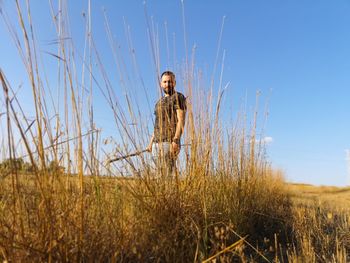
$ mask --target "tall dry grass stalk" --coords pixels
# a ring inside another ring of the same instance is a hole
[[[94,116],[94,89],[101,93],[110,109],[116,128],[117,140],[116,155],[144,148],[148,139],[148,125],[143,108],[133,93],[124,63],[127,58],[119,49],[105,14],[106,33],[121,81],[121,91],[113,85],[96,45],[91,27],[91,9],[85,16],[85,47],[81,57],[70,35],[67,5],[64,1],[58,1],[58,9],[50,2],[53,23],[57,31],[57,52],[51,54],[57,61],[57,101],[48,99],[46,95],[55,92],[42,80],[47,77],[41,71],[34,25],[32,21],[29,2],[24,6],[15,1],[22,35],[21,41],[6,12],[1,13],[15,41],[27,72],[33,96],[35,122],[29,123],[15,92],[6,78],[6,72],[0,71],[0,77],[6,109],[7,162],[2,162],[0,184],[0,259],[4,261],[71,261],[184,262],[200,262],[206,260],[256,262],[344,261],[349,260],[348,213],[340,212],[329,222],[324,213],[317,209],[293,205],[281,173],[272,169],[265,158],[264,149],[257,133],[258,110],[254,111],[252,121],[248,126],[244,116],[229,126],[222,121],[220,111],[227,86],[222,83],[224,69],[225,51],[222,55],[218,82],[215,77],[219,63],[224,19],[218,40],[217,56],[210,83],[204,83],[200,70],[196,68],[194,48],[190,62],[187,52],[184,65],[177,65],[174,58],[174,68],[188,98],[187,120],[183,153],[179,159],[177,175],[172,179],[159,177],[148,155],[127,159],[111,167],[104,167],[101,143]],[[154,21],[147,16],[148,31],[157,79],[160,71],[159,38]],[[140,79],[150,109],[150,104],[137,61],[129,27],[124,23],[133,74]],[[26,151],[20,154],[14,142],[18,133]],[[184,25],[184,44],[187,51],[186,29]],[[183,22],[185,26],[185,9],[182,1]],[[130,128],[130,122],[139,124],[136,128]],[[212,94],[216,87],[219,91],[217,96]],[[53,115],[55,127],[50,123]]]

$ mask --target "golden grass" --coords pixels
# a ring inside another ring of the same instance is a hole
[[[300,184],[288,184],[288,190],[290,191],[294,201],[296,202],[307,203],[314,205],[314,203],[318,203],[322,206],[327,206],[339,209],[343,209],[346,210],[350,209],[350,187],[321,186],[317,186]]]
[[[257,179],[253,178],[248,179],[239,186],[234,178],[227,176],[216,177],[208,176],[204,181],[192,180],[182,180],[179,185],[174,181],[154,180],[147,182],[147,187],[142,179],[129,180],[93,178],[86,178],[84,192],[84,243],[79,242],[80,217],[79,190],[76,178],[70,178],[68,189],[63,175],[54,178],[55,182],[44,189],[49,206],[45,206],[35,185],[35,178],[24,178],[20,180],[21,194],[14,199],[11,188],[11,179],[1,181],[2,191],[1,197],[0,244],[3,250],[3,259],[45,261],[49,259],[56,261],[76,261],[81,256],[86,260],[115,260],[151,262],[155,260],[170,262],[200,261],[221,251],[241,238],[243,234],[249,235],[248,242],[256,242],[263,237],[259,232],[279,231],[278,226],[282,227],[276,217],[284,217],[289,204],[287,196],[282,198],[283,192],[277,187],[280,183],[269,177]],[[228,259],[244,257],[243,251],[233,251],[221,253],[220,257]],[[259,257],[265,253],[255,247],[254,256]],[[17,212],[13,210],[14,202],[21,202],[16,207]],[[250,201],[258,198],[256,194],[261,199],[256,203]],[[279,196],[283,199],[270,198]],[[280,201],[285,198],[285,205]]]
[[[93,177],[85,178],[84,207],[85,214],[83,244],[79,243],[79,213],[80,209],[78,180],[76,176],[70,177],[68,186],[64,175],[56,176],[53,183],[44,189],[49,206],[45,206],[35,183],[35,177],[24,176],[20,180],[21,195],[13,197],[10,177],[1,181],[0,232],[0,242],[3,260],[20,261],[77,261],[81,256],[85,260],[109,261],[176,262],[202,261],[215,255],[220,261],[229,262],[233,260],[263,262],[275,260],[289,262],[311,262],[324,261],[345,262],[348,256],[350,216],[348,212],[321,205],[316,201],[312,206],[309,202],[292,205],[287,190],[290,186],[271,174],[260,177],[252,177],[240,182],[235,178],[225,175],[209,176],[203,181],[183,179],[179,184],[174,181],[154,180],[145,181],[141,178],[129,179]],[[236,247],[231,245],[242,240],[243,235],[247,235],[246,240]]]

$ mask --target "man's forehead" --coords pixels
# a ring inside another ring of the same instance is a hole
[[[174,80],[174,77],[170,75],[163,75],[162,77],[162,81],[167,80]]]

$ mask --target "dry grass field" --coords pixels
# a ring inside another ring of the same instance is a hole
[[[84,181],[84,221],[81,225],[81,217],[79,181],[78,176],[54,175],[42,179],[45,186],[40,191],[35,177],[20,174],[14,190],[11,175],[0,181],[1,190],[0,223],[0,258],[5,261],[59,261],[68,262],[75,261],[152,262],[156,261],[165,262],[347,262],[349,258],[350,234],[350,215],[348,207],[343,201],[349,194],[347,188],[322,187],[287,184],[277,175],[270,171],[266,173],[246,178],[242,180],[226,175],[194,176],[171,181],[144,176],[132,179],[93,177],[87,177]],[[79,235],[83,227],[83,237]]]
[[[346,210],[350,208],[350,187],[321,186],[316,186],[305,184],[289,184],[288,189],[290,190],[293,200],[298,203],[298,202],[306,204],[309,203],[313,204],[314,203],[318,203],[322,205]]]
[[[294,254],[302,254],[302,256],[296,256],[297,262],[347,262],[350,260],[349,256],[350,242],[350,187],[316,186],[303,184],[288,184],[288,191],[290,192],[294,210],[295,230],[301,244],[300,251]]]

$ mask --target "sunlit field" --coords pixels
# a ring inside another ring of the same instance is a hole
[[[55,52],[48,55],[56,64],[56,83],[48,83],[35,31],[41,28],[32,22],[31,12],[26,4],[16,3],[17,24],[5,23],[23,61],[27,88],[31,90],[32,109],[30,113],[23,109],[24,100],[17,95],[17,90],[7,78],[7,73],[0,68],[1,108],[0,219],[0,260],[4,262],[309,262],[350,262],[350,188],[321,187],[288,184],[284,179],[283,171],[275,170],[268,159],[259,123],[266,118],[266,113],[258,111],[259,93],[251,112],[240,111],[231,124],[221,117],[221,101],[225,96],[225,84],[219,81],[204,84],[193,58],[178,67],[178,81],[183,84],[188,103],[182,153],[178,160],[178,170],[172,178],[167,178],[155,167],[150,154],[146,153],[107,164],[108,159],[145,149],[150,135],[150,128],[144,104],[139,103],[133,90],[121,90],[113,85],[109,73],[100,57],[89,27],[89,14],[85,14],[84,47],[75,46],[69,28],[66,6],[61,0],[59,6],[51,6],[52,24],[56,31]],[[96,98],[95,89],[104,101],[111,122],[115,122],[115,137],[104,139],[98,121],[94,116]],[[121,65],[126,60],[133,64],[136,60],[132,51],[130,56],[121,57],[106,18],[106,33],[116,65]],[[151,48],[158,62],[157,32],[150,23],[149,33]],[[217,74],[220,80],[224,70],[224,53],[222,58],[217,58]],[[11,21],[5,9],[1,14],[5,22]],[[218,85],[219,95],[212,94],[213,85]],[[156,62],[155,77],[161,71]],[[120,69],[121,78],[126,73]],[[134,49],[129,40],[129,49]],[[136,128],[128,124],[137,123]],[[78,56],[77,49],[84,55]]]

